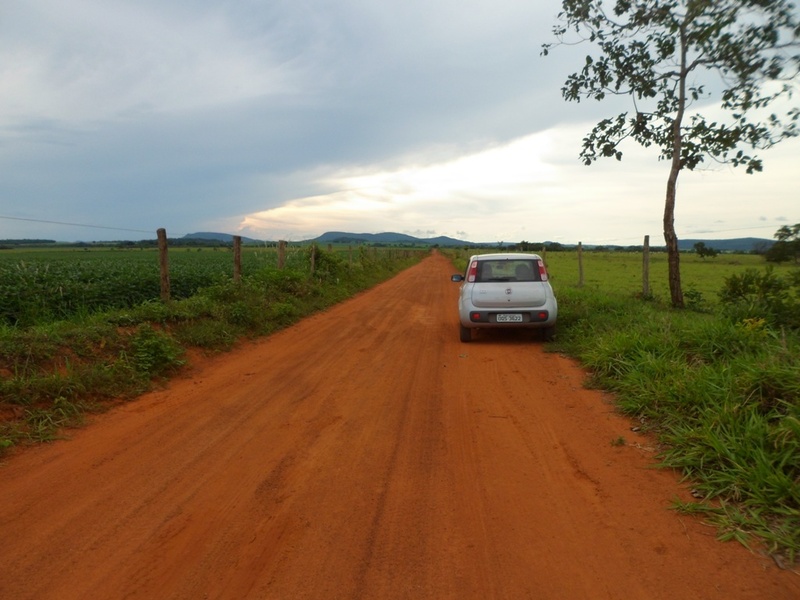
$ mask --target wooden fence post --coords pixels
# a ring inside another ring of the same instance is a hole
[[[240,283],[241,279],[241,236],[233,236],[234,267],[233,274],[233,278],[235,283]]]
[[[160,275],[161,300],[167,303],[170,299],[170,290],[169,267],[168,257],[167,238],[166,230],[160,227],[157,231],[159,255]]]
[[[584,283],[583,257],[582,242],[578,242],[577,254],[578,260],[578,268],[579,274],[578,287],[583,287]]]
[[[643,298],[650,298],[650,293],[649,271],[650,267],[650,256],[649,235],[645,235],[643,249],[643,283],[642,292]]]
[[[278,269],[282,271],[285,265],[286,253],[286,241],[282,240],[279,240],[278,247]]]

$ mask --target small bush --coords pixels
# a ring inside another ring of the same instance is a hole
[[[132,336],[130,342],[132,352],[131,356],[134,366],[140,372],[152,376],[162,375],[184,364],[182,359],[183,350],[175,340],[164,333],[154,330],[150,325],[143,325]]]
[[[772,327],[789,327],[795,329],[800,328],[800,300],[798,296],[800,279],[795,273],[786,279],[775,275],[774,268],[770,267],[763,272],[750,268],[740,275],[734,275],[726,279],[724,287],[719,295],[726,312],[734,321],[742,321],[754,319],[765,319]]]
[[[211,319],[203,319],[195,321],[179,324],[173,330],[176,339],[183,345],[217,351],[229,349],[233,346],[238,336],[242,333],[240,329],[232,327],[227,322]]]

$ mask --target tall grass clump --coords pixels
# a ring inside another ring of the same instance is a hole
[[[656,302],[645,302],[633,297],[565,286],[558,291],[560,319],[557,347],[579,358],[591,370],[589,385],[614,392],[620,410],[640,421],[659,438],[662,465],[679,469],[692,484],[697,501],[676,503],[680,510],[705,514],[718,526],[722,539],[759,540],[778,561],[794,562],[800,553],[800,337],[786,316],[793,314],[789,295],[755,297],[751,288],[741,304],[733,303],[723,295],[723,307],[711,312],[676,311]],[[766,317],[756,317],[752,309],[762,300],[774,308]],[[744,289],[740,281],[730,284],[737,290]],[[776,289],[775,282],[768,276],[769,289]]]

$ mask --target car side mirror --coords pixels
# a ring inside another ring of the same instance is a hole
[[[464,280],[464,276],[460,274],[455,274],[451,276],[451,281],[454,282],[463,282]]]

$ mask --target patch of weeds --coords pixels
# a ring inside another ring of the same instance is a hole
[[[80,381],[86,391],[85,396],[90,396],[98,401],[110,399],[128,398],[147,391],[150,381],[148,374],[139,372],[126,358],[124,352],[120,358],[112,362],[96,363],[83,366],[74,373],[75,380]]]
[[[213,350],[223,350],[232,347],[240,333],[239,329],[233,328],[227,323],[218,320],[203,319],[184,323],[175,326],[173,332],[177,340],[184,345]]]
[[[24,418],[24,432],[27,439],[34,442],[51,441],[57,439],[59,431],[67,427],[79,426],[83,421],[83,414],[86,407],[80,403],[73,403],[64,398],[59,397],[54,401],[52,406],[48,408],[33,408],[26,411]]]
[[[256,326],[261,321],[263,312],[259,306],[254,306],[252,302],[248,302],[245,300],[239,300],[226,305],[224,312],[224,319],[234,325],[247,328]]]
[[[269,305],[266,315],[266,319],[270,322],[282,326],[290,324],[296,321],[299,316],[300,312],[296,306],[291,301],[286,301],[284,302],[276,302]]]
[[[7,434],[0,432],[0,457],[4,451],[12,447],[15,443],[11,437],[8,437]]]
[[[130,339],[131,355],[134,365],[139,372],[152,376],[162,375],[184,364],[182,359],[183,349],[176,341],[166,334],[156,330],[147,324],[138,328]]]
[[[709,306],[702,293],[693,287],[689,287],[688,289],[684,290],[683,295],[684,295],[685,307],[690,310],[697,312],[708,312]]]
[[[0,400],[23,406],[30,406],[38,404],[49,404],[53,398],[75,398],[85,391],[80,381],[71,376],[58,373],[45,373],[43,374],[29,374],[14,377],[0,381]]]

